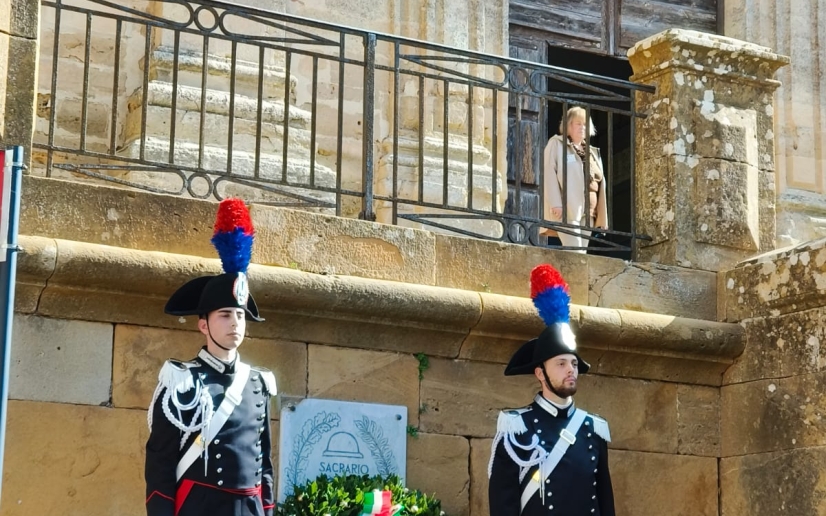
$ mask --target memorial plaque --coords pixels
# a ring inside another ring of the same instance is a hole
[[[407,407],[401,406],[314,399],[306,399],[296,405],[283,408],[281,413],[279,452],[278,499],[281,503],[293,490],[293,486],[300,485],[323,474],[332,477],[353,474],[370,476],[396,474],[404,483],[406,466]]]

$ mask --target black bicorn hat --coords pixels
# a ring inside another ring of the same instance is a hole
[[[586,374],[591,366],[582,359],[577,350],[576,338],[570,326],[570,296],[568,286],[558,271],[549,265],[543,264],[534,268],[531,273],[531,296],[539,314],[547,326],[539,336],[523,344],[512,356],[505,370],[505,376],[533,374],[535,369],[549,359],[564,354],[573,354],[578,359],[578,370],[580,374]]]
[[[178,316],[195,315],[205,315],[213,311],[225,308],[243,308],[252,320],[260,322],[264,320],[260,317],[257,305],[249,290],[249,284],[246,272],[250,261],[254,232],[250,215],[242,200],[238,199],[225,199],[219,206],[212,242],[218,252],[225,273],[219,275],[199,277],[189,281],[175,291],[165,305],[165,313]]]

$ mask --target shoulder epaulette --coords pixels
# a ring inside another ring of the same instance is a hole
[[[594,433],[595,433],[607,442],[611,442],[609,426],[606,420],[596,415],[590,414],[593,421],[594,429]]]
[[[158,379],[160,385],[168,389],[173,389],[180,393],[186,392],[190,390],[194,387],[194,383],[193,376],[190,369],[196,365],[197,363],[179,361],[170,359],[165,362],[161,369]]]
[[[257,371],[261,377],[262,383],[270,396],[277,396],[277,386],[275,377],[273,373],[269,370],[265,368],[259,367],[252,368]]]
[[[525,408],[513,409],[508,409],[500,411],[497,423],[497,433],[513,434],[518,435],[527,431],[527,428],[522,417],[523,414],[531,410],[531,407],[523,407]]]

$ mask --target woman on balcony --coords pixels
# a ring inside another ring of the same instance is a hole
[[[599,150],[591,146],[588,171],[589,176],[586,182],[586,168],[584,164],[586,157],[586,126],[590,125],[590,137],[596,133],[592,122],[588,123],[585,109],[578,107],[572,107],[560,122],[559,134],[550,138],[544,150],[544,214],[547,221],[563,222],[563,206],[566,210],[567,217],[564,222],[571,225],[602,229],[607,229],[607,213],[604,175]],[[547,228],[540,229],[540,234],[546,236],[558,236],[563,246],[580,248],[577,252],[585,253],[589,243],[590,229],[563,228],[558,231]],[[563,170],[563,160],[567,160],[567,189],[563,188],[564,177]],[[567,122],[567,144],[563,144],[563,125]],[[562,191],[567,192],[564,202]],[[587,202],[585,196],[586,188],[588,192]]]

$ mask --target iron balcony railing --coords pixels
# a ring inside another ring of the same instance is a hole
[[[569,233],[577,228],[566,219],[551,222],[544,212],[542,148],[550,133],[550,113],[566,113],[570,106],[583,106],[590,118],[605,120],[607,148],[615,147],[617,119],[626,119],[626,186],[630,186],[629,223],[623,230],[612,227],[592,236],[591,249],[630,252],[639,238],[634,225],[634,161],[635,95],[652,89],[626,81],[316,21],[250,7],[209,0],[171,0],[148,2],[145,11],[103,0],[43,0],[41,16],[41,63],[33,173],[54,177],[80,178],[160,193],[219,199],[233,194],[254,202],[305,209],[508,242],[549,245],[538,233],[541,227]],[[605,173],[609,204],[617,177],[613,150],[606,158]],[[537,129],[527,136],[522,125],[529,110]]]

